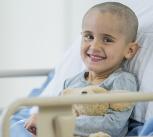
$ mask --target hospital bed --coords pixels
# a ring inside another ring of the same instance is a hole
[[[128,1],[116,0],[124,3],[128,5],[133,8],[137,15],[139,19],[140,25],[138,35],[138,41],[141,47],[136,57],[129,63],[127,65],[128,70],[136,74],[138,78],[140,85],[140,92],[138,93],[121,94],[121,95],[117,94],[112,96],[111,94],[107,95],[99,96],[89,96],[81,97],[81,95],[79,101],[74,98],[64,97],[55,97],[31,99],[25,98],[17,101],[9,107],[4,118],[3,127],[3,137],[8,137],[9,135],[8,128],[9,130],[9,117],[18,109],[23,106],[28,106],[39,105],[40,111],[38,121],[38,137],[43,137],[45,134],[45,137],[72,137],[73,130],[74,124],[74,120],[71,114],[71,105],[75,103],[93,103],[97,102],[101,103],[107,101],[111,102],[115,102],[120,101],[118,102],[130,101],[134,102],[145,101],[153,101],[153,93],[151,93],[153,88],[152,84],[153,78],[153,45],[152,47],[153,39],[153,23],[151,19],[153,14],[152,8],[153,6],[153,2],[150,0],[146,1],[144,0],[140,1],[130,0]],[[76,59],[81,60],[79,56],[79,48],[80,42],[77,41],[74,46],[71,47],[71,51],[76,51],[74,52],[69,52],[63,57],[63,61],[57,66],[55,70],[61,73],[55,73],[54,79],[57,79],[52,82],[52,86],[50,85],[46,88],[46,92],[52,89],[55,89],[53,95],[54,96],[58,94],[56,87],[60,87],[63,80],[72,75],[80,72],[83,68],[81,61],[76,61]],[[149,106],[144,106],[146,113],[146,118],[153,116],[150,110],[152,106],[151,104],[149,110]],[[40,75],[47,75],[48,71],[44,70],[46,71],[41,71]],[[10,73],[4,73],[8,76],[14,76],[14,74]],[[72,66],[72,62],[75,69],[69,69],[69,66]],[[58,80],[58,85],[54,84],[56,80]],[[71,56],[71,61],[67,59]],[[22,76],[17,72],[17,76]],[[68,122],[67,127],[64,125]],[[67,65],[65,65],[65,59]],[[27,77],[30,74],[26,74]],[[102,0],[99,2],[106,1]],[[66,71],[69,70],[69,73]],[[5,75],[2,76],[5,77]],[[34,75],[36,74],[31,74]]]

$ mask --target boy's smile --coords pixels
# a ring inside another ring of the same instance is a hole
[[[93,63],[96,62],[94,63],[102,61],[107,58],[105,55],[101,56],[103,55],[92,52],[87,52],[87,55]]]

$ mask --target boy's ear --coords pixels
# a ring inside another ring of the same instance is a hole
[[[132,58],[132,56],[133,58],[139,48],[139,46],[137,42],[132,42],[128,44],[127,49],[125,54],[125,58],[128,60]]]

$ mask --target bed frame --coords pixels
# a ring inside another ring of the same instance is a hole
[[[149,93],[139,92],[132,93],[127,91],[126,93],[117,93],[112,95],[111,93],[105,93],[102,95],[89,95],[81,96],[76,98],[75,96],[66,96],[52,97],[32,98],[34,99],[26,98],[20,99],[11,104],[6,111],[5,115],[3,119],[2,128],[2,137],[9,137],[9,120],[12,115],[21,107],[26,106],[35,106],[35,105],[39,106],[39,110],[37,126],[37,131],[38,137],[73,137],[74,122],[74,118],[72,115],[71,108],[72,104],[77,104],[82,103],[82,104],[90,103],[94,103],[115,102],[131,102],[148,101],[152,101],[153,99],[153,93]]]

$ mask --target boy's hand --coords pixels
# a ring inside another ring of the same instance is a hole
[[[24,127],[30,132],[35,135],[36,135],[36,124],[37,114],[33,114],[25,123]]]

